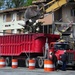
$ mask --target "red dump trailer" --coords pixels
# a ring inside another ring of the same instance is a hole
[[[5,58],[6,60],[7,65],[9,65],[10,61],[12,57],[14,58],[26,60],[25,61],[26,66],[28,66],[28,59],[31,58],[37,58],[41,59],[39,58],[40,56],[43,57],[45,48],[46,38],[48,39],[48,44],[51,44],[49,43],[57,40],[61,37],[58,35],[51,34],[37,33],[31,33],[29,34],[20,34],[6,35],[0,36],[0,56]]]

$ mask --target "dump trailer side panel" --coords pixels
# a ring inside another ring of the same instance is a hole
[[[12,55],[14,56],[14,55],[20,55],[21,53],[42,53],[42,48],[44,46],[44,43],[45,43],[45,39],[46,38],[44,34],[41,34],[39,35],[39,34],[18,34],[18,35],[5,35],[5,36],[0,36],[0,55],[9,56],[11,55],[12,56]],[[43,38],[41,39],[41,38]],[[39,36],[40,36],[40,37]],[[39,37],[39,38],[38,37]]]
[[[31,34],[20,34],[8,35],[0,36],[0,55],[3,56],[18,56],[22,53],[39,53],[37,54],[42,53],[43,53],[43,49],[45,45],[46,39],[47,37],[49,41],[48,40],[49,45],[51,41],[54,41],[59,38],[58,35],[54,35],[41,33],[33,33]]]

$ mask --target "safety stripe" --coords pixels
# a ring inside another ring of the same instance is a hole
[[[29,66],[35,66],[35,63],[29,63]]]
[[[6,63],[4,62],[0,62],[0,65],[4,65]]]
[[[12,62],[12,65],[18,65],[18,63],[16,62]]]
[[[44,68],[54,68],[54,65],[50,64],[44,64]]]

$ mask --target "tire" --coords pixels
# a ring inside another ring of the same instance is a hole
[[[7,66],[11,66],[11,58],[10,57],[6,57],[5,60],[6,67]]]
[[[75,65],[71,67],[73,68],[71,69],[75,70]]]
[[[38,58],[37,63],[38,61],[38,66],[39,68],[43,68],[44,66],[44,62],[43,58]]]
[[[25,66],[28,67],[29,65],[29,58],[26,58],[25,62]]]

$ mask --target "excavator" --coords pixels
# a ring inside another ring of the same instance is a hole
[[[30,19],[30,18],[35,17],[39,15],[40,16],[41,13],[50,13],[50,12],[53,12],[55,11],[58,9],[62,6],[70,2],[74,2],[75,0],[40,0],[40,1],[38,0],[31,2],[36,5],[29,6],[25,12],[25,19],[28,16],[28,18],[27,19]],[[37,4],[38,1],[41,2],[41,1],[44,1],[44,2],[40,3],[40,7],[39,4]],[[44,3],[47,2],[47,3]],[[35,9],[36,6],[36,9]],[[31,13],[29,14],[29,13]],[[28,14],[29,14],[29,15]],[[31,14],[31,15],[30,15]]]
[[[25,12],[24,17],[25,17],[25,20],[24,21],[25,21],[25,25],[23,25],[24,26],[24,28],[29,28],[29,29],[32,29],[32,28],[35,25],[36,27],[35,28],[38,27],[38,21],[36,20],[41,19],[45,17],[44,15],[48,13],[51,13],[59,9],[60,8],[64,5],[66,5],[67,3],[69,3],[69,2],[74,2],[75,0],[36,0],[32,2],[34,4],[28,7]],[[39,30],[39,28],[36,29]],[[41,2],[41,1],[43,1]],[[38,4],[39,3],[39,4]],[[37,26],[36,25],[37,25]],[[40,26],[40,25],[39,26]]]

